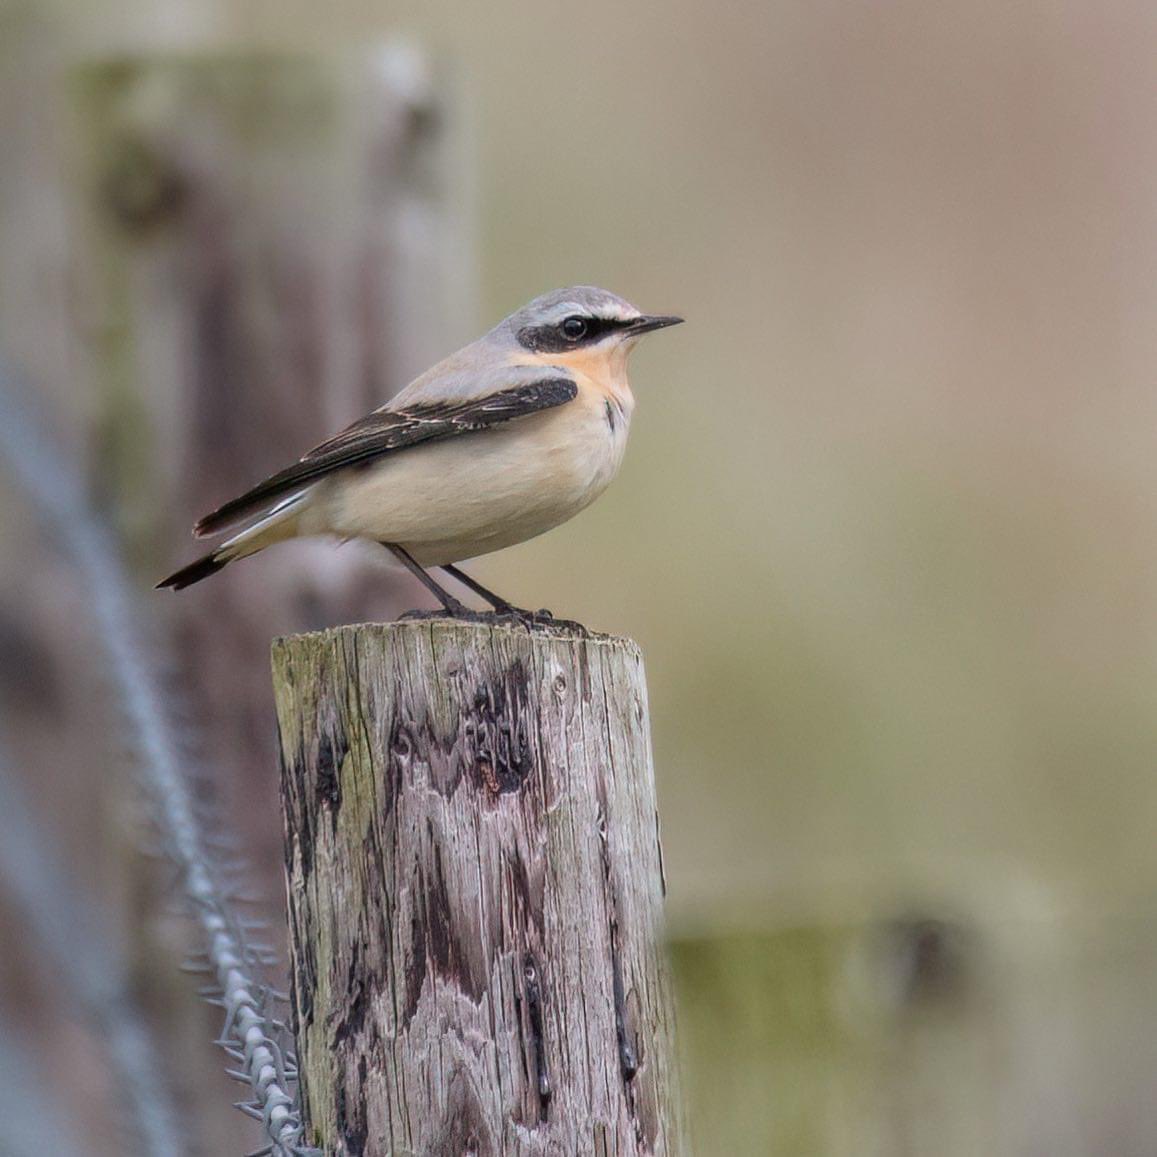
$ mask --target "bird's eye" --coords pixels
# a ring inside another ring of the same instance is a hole
[[[578,341],[586,335],[588,328],[588,324],[586,320],[579,316],[570,316],[565,319],[561,325],[562,332],[567,339],[571,341]]]

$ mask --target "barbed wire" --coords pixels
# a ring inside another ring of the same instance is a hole
[[[271,991],[256,978],[267,959],[248,943],[242,922],[234,915],[228,893],[215,874],[183,768],[182,747],[164,699],[143,615],[113,536],[91,509],[81,480],[52,449],[40,423],[34,419],[13,369],[0,363],[0,455],[45,521],[45,530],[65,548],[82,576],[94,626],[108,657],[111,676],[137,749],[139,773],[152,801],[166,851],[178,865],[183,890],[206,941],[203,957],[190,963],[190,970],[207,972],[213,983],[202,993],[225,1008],[225,1020],[219,1043],[238,1067],[229,1072],[247,1085],[251,1097],[237,1106],[261,1123],[269,1143],[252,1157],[321,1157],[320,1151],[302,1145],[303,1127],[290,1084],[296,1079],[295,1058],[284,1055],[276,1039],[280,1028],[266,1012]]]

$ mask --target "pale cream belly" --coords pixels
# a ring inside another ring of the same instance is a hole
[[[626,444],[626,421],[620,420],[613,431],[600,405],[586,405],[579,399],[566,407],[497,428],[409,449],[318,486],[301,518],[301,532],[366,538],[403,545],[424,567],[461,561],[524,541],[567,521],[598,497],[617,473]]]

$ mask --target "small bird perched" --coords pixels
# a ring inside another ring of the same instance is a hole
[[[679,317],[646,315],[615,294],[593,287],[575,286],[538,297],[483,336],[432,367],[384,405],[307,453],[298,461],[201,519],[193,529],[198,538],[249,523],[211,552],[157,584],[180,590],[213,574],[231,562],[291,538],[327,534],[343,539],[366,538],[386,546],[434,595],[451,617],[472,613],[425,571],[437,566],[489,602],[498,613],[526,615],[458,569],[455,563],[527,540],[568,520],[596,499],[616,475],[624,453],[634,401],[627,379],[627,358],[642,334],[679,323]]]

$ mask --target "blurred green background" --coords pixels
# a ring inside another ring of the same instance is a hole
[[[1157,585],[1157,87],[1157,8],[1149,4],[744,0],[724,4],[494,3],[47,3],[8,7],[9,29],[50,28],[69,58],[201,47],[350,52],[399,35],[431,55],[461,134],[454,193],[465,224],[452,307],[413,354],[412,372],[541,291],[577,281],[607,286],[646,310],[681,313],[689,324],[638,351],[631,373],[638,404],[625,470],[606,498],[565,528],[478,564],[477,575],[514,599],[637,638],[647,658],[689,1107],[700,1155],[1143,1155],[1157,1148],[1157,840]],[[0,331],[15,348],[38,290],[9,259],[0,298]],[[24,356],[49,368],[57,354],[35,347]]]

